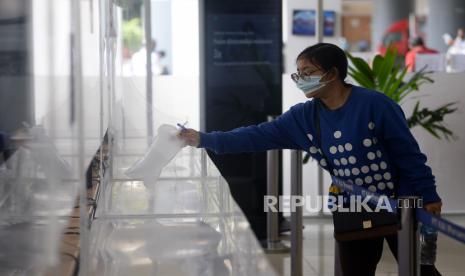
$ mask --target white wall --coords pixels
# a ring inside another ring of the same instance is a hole
[[[421,97],[421,105],[430,108],[436,108],[446,103],[458,101],[458,106],[459,110],[455,113],[447,117],[446,122],[448,127],[456,134],[458,139],[453,141],[439,140],[435,138],[420,127],[416,127],[411,130],[418,141],[422,150],[428,156],[428,165],[430,165],[436,178],[439,193],[442,198],[444,211],[451,213],[465,213],[465,185],[464,181],[465,177],[465,93],[464,89],[465,83],[465,73],[436,73],[432,76],[436,83],[423,85],[420,93],[413,93],[402,107],[407,117],[410,115],[416,102],[415,98]]]
[[[188,0],[171,0],[172,38],[172,72],[174,75],[193,76],[191,75],[198,76],[199,72],[199,26],[198,1]]]
[[[162,64],[167,66],[170,73],[172,70],[172,58],[173,52],[171,51],[172,45],[171,46],[172,38],[172,29],[171,25],[172,21],[171,4],[172,0],[151,0],[151,17],[152,37],[156,40],[157,44],[156,51],[164,51],[166,55],[163,61],[162,59]]]
[[[295,65],[295,59],[300,52],[305,48],[318,42],[316,36],[296,36],[292,34],[292,22],[293,10],[301,9],[317,9],[317,0],[283,0],[283,33],[283,37],[285,45],[284,53],[285,57],[284,63],[285,67],[285,73],[290,73],[296,70]],[[324,37],[324,42],[338,44],[341,31],[341,12],[342,8],[341,0],[325,0],[323,4],[324,5],[323,10],[331,10],[335,11],[337,16],[335,34],[333,37]]]

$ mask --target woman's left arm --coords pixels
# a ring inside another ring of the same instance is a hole
[[[414,195],[422,196],[425,207],[428,211],[435,213],[440,212],[441,206],[441,200],[436,190],[435,178],[430,167],[426,164],[427,158],[421,151],[417,142],[411,133],[404,114],[399,105],[389,99],[383,105],[381,117],[381,134],[386,145],[391,160],[398,170],[399,178],[399,185],[398,190],[400,195],[414,193]]]

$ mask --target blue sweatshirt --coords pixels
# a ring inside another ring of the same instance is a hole
[[[295,105],[273,121],[251,126],[238,128],[225,132],[200,133],[200,147],[209,149],[219,154],[265,151],[272,149],[297,149],[309,152],[313,159],[317,160],[320,166],[334,175],[351,183],[362,186],[373,192],[390,196],[403,196],[414,195],[423,197],[424,203],[441,201],[436,191],[435,180],[431,170],[426,164],[426,157],[421,151],[407,124],[404,114],[400,106],[382,93],[354,86],[345,104],[336,110],[330,110],[320,104],[319,111],[321,135],[321,143],[318,142],[314,120],[315,101],[309,101]],[[322,151],[329,160],[323,158]]]

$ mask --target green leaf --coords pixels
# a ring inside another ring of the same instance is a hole
[[[399,89],[403,82],[403,80],[407,72],[407,67],[402,70],[402,71],[395,81],[393,81],[392,85],[389,87],[388,88],[386,94],[387,95],[392,98],[396,93]],[[398,102],[397,100],[396,102]]]
[[[387,94],[391,86],[396,82],[397,76],[399,69],[400,68],[394,67],[391,73],[388,77],[383,87],[380,87],[380,90],[385,94]]]
[[[388,50],[384,58],[384,62],[382,64],[377,76],[378,80],[378,87],[384,87],[387,79],[392,71],[393,68],[395,64],[396,55],[396,51]]]
[[[364,75],[364,79],[371,84],[373,84],[369,86],[374,87],[374,76],[373,72],[369,66],[362,58],[354,57],[347,53],[348,58],[355,67],[356,68],[352,68],[352,70],[357,71]]]
[[[358,84],[362,86],[367,88],[374,89],[373,83],[364,75],[359,72],[353,72],[353,74],[350,70],[349,74]]]
[[[383,63],[384,63],[384,57],[383,57],[380,55],[376,55],[373,61],[373,70],[375,77],[378,77]]]
[[[439,139],[441,139],[441,135],[447,140],[454,137],[453,132],[445,126],[443,124],[445,115],[455,112],[458,108],[450,108],[457,103],[455,102],[448,103],[434,110],[430,110],[429,108],[419,108],[420,103],[418,100],[411,115],[407,120],[408,124],[410,128],[420,125],[422,127],[434,136]]]
[[[435,81],[429,77],[431,73],[424,68],[415,73],[406,81],[407,68],[400,68],[396,63],[397,54],[395,50],[389,49],[384,57],[378,55],[373,58],[372,70],[367,63],[362,59],[353,57],[347,53],[347,55],[351,62],[348,73],[358,84],[364,87],[376,90],[385,94],[393,100],[401,104],[411,92],[419,91],[421,86],[426,83],[432,83]],[[420,126],[432,135],[438,139],[445,138],[445,139],[454,138],[454,133],[444,125],[445,117],[449,114],[456,112],[455,102],[445,104],[433,110],[421,106],[419,101],[417,101],[411,115],[407,120],[409,128]]]

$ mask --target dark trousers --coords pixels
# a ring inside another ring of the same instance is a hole
[[[391,236],[362,240],[338,242],[336,246],[339,254],[339,264],[343,276],[375,276],[376,267],[382,256],[384,239],[386,239],[391,252],[397,261],[397,235],[393,235]],[[421,276],[439,276],[441,275],[434,266],[421,266]]]

